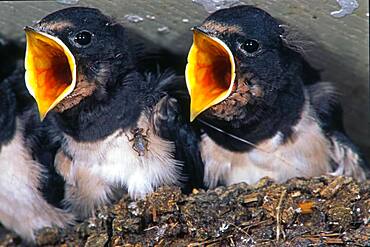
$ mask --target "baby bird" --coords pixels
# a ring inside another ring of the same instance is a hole
[[[32,27],[26,27],[27,44],[25,68],[26,85],[30,93],[36,100],[41,120],[46,117],[52,122],[51,131],[55,139],[59,139],[61,146],[56,156],[55,166],[66,182],[64,202],[75,215],[82,218],[91,215],[93,210],[114,199],[117,191],[124,189],[134,198],[141,198],[161,185],[180,184],[186,190],[201,186],[203,170],[199,152],[194,154],[188,151],[197,146],[196,136],[190,131],[186,131],[186,126],[174,116],[166,114],[171,107],[173,99],[166,96],[163,89],[174,77],[168,72],[158,75],[151,73],[144,75],[137,72],[134,49],[128,40],[125,28],[93,8],[73,7],[55,12],[47,16]],[[162,134],[166,128],[176,129],[166,137]]]
[[[278,182],[283,182],[292,177],[308,177],[326,174],[353,176],[360,180],[365,179],[365,161],[358,150],[345,133],[341,121],[341,109],[332,84],[317,81],[314,69],[302,57],[285,39],[285,31],[278,21],[261,9],[245,5],[217,11],[208,17],[201,25],[194,28],[194,42],[189,52],[186,70],[186,83],[191,98],[190,109],[190,121],[196,119],[203,134],[199,143],[205,167],[205,182],[210,188],[222,184],[228,185],[240,182],[254,183],[266,175]]]

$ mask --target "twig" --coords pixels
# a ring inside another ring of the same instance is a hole
[[[249,233],[240,227],[230,222],[225,222],[228,224],[232,226],[236,229],[245,234],[249,237],[252,237],[248,234]]]
[[[227,223],[231,225],[236,229],[243,233],[253,242],[254,242],[253,238],[252,237],[248,232],[248,230],[246,231],[240,227],[232,223]]]
[[[282,229],[281,228],[281,221],[280,216],[282,203],[287,191],[285,189],[281,194],[279,202],[277,207],[276,208],[276,225],[277,223],[276,232],[276,239],[277,243],[279,243],[280,237],[280,231],[282,231],[284,239],[285,237],[285,235]]]
[[[250,229],[250,228],[255,227],[261,225],[270,221],[271,220],[266,220],[258,222],[251,224],[248,225],[242,224],[239,226],[242,227],[243,231],[245,228],[248,233]],[[272,222],[269,223],[272,224]]]
[[[308,239],[313,242],[319,242],[323,241],[326,244],[343,244],[345,243],[342,239],[338,238],[322,238],[324,239],[317,237],[308,237],[305,239]]]
[[[155,229],[159,229],[159,226],[154,226],[147,228],[142,231],[149,231]]]
[[[236,246],[234,240],[233,242],[233,238],[231,237],[229,237],[229,241],[231,246]]]

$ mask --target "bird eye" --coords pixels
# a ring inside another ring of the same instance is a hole
[[[241,44],[240,48],[246,52],[249,53],[254,53],[258,50],[260,46],[258,42],[255,40],[249,39],[247,40],[243,43]]]
[[[90,32],[85,30],[76,34],[73,39],[74,43],[77,44],[82,47],[89,45],[91,42],[93,34]]]

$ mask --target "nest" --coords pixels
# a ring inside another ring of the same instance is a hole
[[[311,179],[295,178],[283,184],[276,184],[267,178],[262,180],[256,185],[238,184],[227,187],[219,187],[210,191],[195,190],[189,195],[183,195],[178,187],[162,187],[142,200],[134,201],[125,196],[115,204],[103,208],[97,211],[94,217],[80,223],[69,229],[47,228],[40,231],[37,236],[37,244],[42,246],[212,246],[370,246],[370,220],[369,216],[370,208],[370,181],[359,184],[350,178],[340,177],[320,177]],[[17,246],[21,244],[21,240],[10,233],[0,232],[0,246]]]

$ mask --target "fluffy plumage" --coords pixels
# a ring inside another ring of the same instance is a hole
[[[15,80],[19,77],[15,74],[0,82],[0,188],[0,222],[6,227],[14,231],[26,240],[32,242],[34,238],[35,231],[44,227],[53,226],[63,227],[73,221],[72,215],[54,206],[51,198],[46,196],[46,188],[51,189],[50,185],[55,185],[49,182],[54,177],[49,174],[53,169],[52,163],[53,155],[48,148],[43,148],[40,143],[41,133],[44,133],[43,127],[37,117],[35,106],[30,105],[27,107],[18,107],[17,96],[25,93],[12,88],[22,88],[14,85],[19,83],[23,84],[22,80]],[[47,142],[47,138],[42,141]],[[49,146],[45,142],[45,147]]]
[[[236,79],[231,94],[222,102],[209,108],[198,117],[200,128],[204,133],[200,142],[205,169],[205,183],[212,187],[218,184],[229,184],[243,181],[253,183],[263,176],[269,176],[280,182],[295,176],[313,176],[330,173],[332,174],[353,176],[361,180],[365,178],[363,167],[365,162],[342,128],[340,111],[340,106],[329,84],[318,83],[319,75],[304,59],[302,55],[290,46],[284,35],[285,30],[279,22],[263,10],[250,6],[239,6],[228,9],[219,10],[208,17],[197,29],[208,35],[219,39],[226,44],[231,51],[236,62]],[[239,141],[240,137],[248,142]]]
[[[174,116],[166,114],[170,98],[165,97],[165,87],[173,78],[172,73],[151,73],[143,75],[137,71],[135,62],[134,49],[128,41],[125,28],[111,20],[96,9],[76,7],[61,10],[47,16],[35,25],[34,29],[57,37],[68,47],[75,58],[77,67],[77,85],[73,92],[61,101],[47,117],[52,123],[50,133],[61,146],[56,158],[55,166],[66,182],[66,190],[64,202],[77,216],[84,217],[90,215],[94,209],[115,199],[115,191],[125,189],[134,198],[139,198],[154,190],[158,186],[166,184],[179,184],[187,191],[202,184],[202,179],[197,180],[189,177],[196,170],[202,171],[200,159],[193,156],[189,149],[188,145],[198,145],[192,139],[193,132],[186,132],[186,121],[170,121]],[[76,44],[75,39],[80,32],[88,32],[92,34],[91,42],[83,47]],[[166,136],[162,130],[166,128],[176,129],[176,133]],[[143,136],[138,140],[132,135],[142,128]],[[143,142],[148,144],[137,153],[137,145]]]

